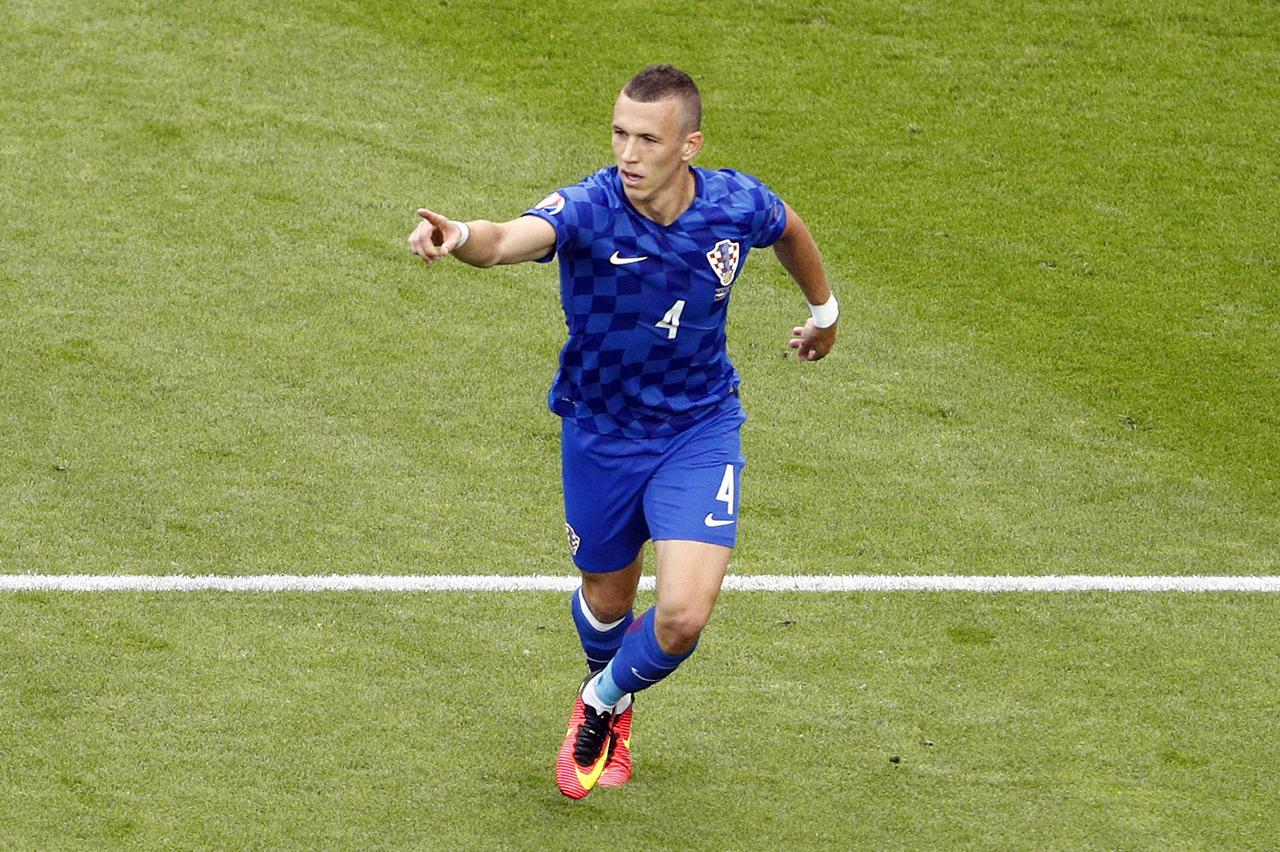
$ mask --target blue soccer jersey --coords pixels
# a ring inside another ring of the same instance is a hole
[[[547,220],[556,230],[556,248],[544,261],[559,255],[562,302],[569,334],[548,399],[551,410],[598,434],[632,438],[672,436],[714,412],[737,388],[739,377],[727,355],[725,336],[728,300],[751,247],[768,247],[780,237],[787,223],[783,202],[755,177],[732,170],[693,169],[697,187],[693,203],[674,223],[665,227],[641,215],[627,199],[616,167],[609,167],[553,194],[525,213]]]

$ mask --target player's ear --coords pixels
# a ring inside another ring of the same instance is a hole
[[[698,154],[703,144],[703,134],[699,131],[694,131],[686,136],[685,144],[682,156],[683,162],[689,162]]]

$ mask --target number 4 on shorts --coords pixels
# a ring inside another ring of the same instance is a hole
[[[734,513],[734,470],[732,464],[727,464],[725,470],[723,478],[715,499],[722,502],[726,503],[726,514],[732,516]]]

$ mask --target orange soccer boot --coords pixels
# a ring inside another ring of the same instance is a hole
[[[613,725],[610,737],[610,753],[604,770],[598,782],[599,787],[614,788],[622,786],[629,781],[632,773],[632,763],[630,749],[633,708],[633,696],[627,693],[615,708]]]
[[[571,799],[580,799],[586,796],[600,780],[610,756],[610,744],[614,715],[597,711],[582,700],[581,688],[575,700],[567,732],[556,761],[556,781],[560,792]]]

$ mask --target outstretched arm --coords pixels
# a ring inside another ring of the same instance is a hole
[[[780,262],[800,287],[810,305],[828,306],[826,312],[833,312],[836,304],[827,280],[819,248],[803,221],[788,204],[786,205],[787,222],[784,232],[774,245],[775,252]],[[836,335],[836,316],[826,317],[819,311],[819,321],[824,321],[824,327],[819,327],[814,318],[808,319],[802,327],[794,327],[789,345],[796,350],[800,360],[815,361],[826,356],[834,344]]]
[[[473,266],[482,267],[536,260],[546,257],[556,244],[556,234],[553,225],[535,216],[524,216],[502,223],[480,220],[463,223],[455,221],[428,209],[418,209],[417,214],[423,219],[408,238],[409,250],[429,264],[451,254]]]

